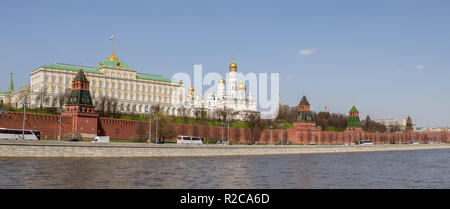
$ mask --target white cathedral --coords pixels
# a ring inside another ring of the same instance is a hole
[[[229,66],[228,81],[225,81],[222,77],[217,84],[217,91],[208,95],[206,99],[198,94],[195,94],[195,89],[191,86],[185,99],[184,103],[184,107],[188,108],[191,116],[195,116],[196,111],[206,110],[207,117],[214,117],[213,114],[217,114],[218,111],[223,111],[227,112],[229,118],[240,120],[245,120],[247,115],[252,114],[261,115],[257,110],[257,104],[250,92],[246,97],[246,86],[242,79],[238,84],[237,64],[233,61]]]

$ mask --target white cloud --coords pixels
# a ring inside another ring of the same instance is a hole
[[[425,69],[424,68],[424,66],[422,65],[418,65],[415,67],[419,70]]]
[[[308,56],[318,51],[319,50],[321,49],[319,48],[312,48],[308,49],[303,49],[298,51],[299,54],[304,56]]]
[[[288,75],[286,76],[280,76],[280,80],[290,80],[294,78],[294,76],[292,75]]]

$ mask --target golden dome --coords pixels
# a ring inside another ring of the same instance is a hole
[[[108,58],[107,57],[107,61],[114,61],[118,62],[120,60],[118,58],[114,56],[114,51],[112,51],[112,55]]]
[[[234,57],[233,56],[232,62],[229,66],[229,71],[232,72],[237,72],[237,65],[234,61]]]
[[[244,90],[245,91],[246,90],[246,86],[244,82],[242,81],[244,80],[241,80],[238,86],[238,90]]]
[[[194,94],[194,87],[193,89],[192,84],[189,89],[189,94],[192,95]]]
[[[219,81],[219,83],[221,83],[225,84],[225,81],[222,77]]]

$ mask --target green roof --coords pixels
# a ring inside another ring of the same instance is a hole
[[[125,69],[130,69],[130,67],[125,63],[120,61],[108,60],[102,63],[103,68],[104,67],[110,68]]]
[[[361,125],[360,121],[359,116],[350,116],[348,119],[347,123],[347,127],[361,127]]]
[[[353,106],[350,111],[352,113],[359,113],[359,111],[355,108],[357,107]]]
[[[9,94],[9,92],[0,92],[0,94]]]
[[[82,69],[80,69],[77,74],[73,80],[74,81],[81,81],[88,82],[88,80],[87,80],[85,75]]]
[[[90,92],[86,90],[72,90],[69,99],[68,103],[65,105],[70,105],[68,106],[74,105],[89,106],[93,106],[92,100],[90,94]]]
[[[313,115],[311,111],[298,111],[297,118],[296,117],[296,122],[313,123],[315,122]]]
[[[87,67],[65,64],[56,63],[54,64],[42,66],[44,68],[66,70],[77,72],[81,69],[80,68],[85,72],[83,73],[103,74],[98,68]],[[140,73],[136,73],[136,78],[138,79],[151,80],[158,81],[167,82],[171,83],[171,79],[165,78],[161,76],[145,74]],[[117,68],[116,66],[117,62],[115,61],[104,61],[102,66],[104,67],[113,68]],[[120,69],[130,69],[127,64],[124,63],[119,61],[121,65]],[[177,83],[178,82],[174,82],[172,83]]]
[[[46,65],[41,67],[46,68],[63,70],[66,70],[78,72],[80,69],[81,68],[84,72],[89,73],[98,74],[102,74],[102,72],[98,70],[98,68],[87,67],[81,66],[72,65],[55,63],[56,64]]]
[[[303,96],[300,102],[300,105],[310,105],[306,97],[307,96]]]
[[[136,77],[137,79],[152,80],[167,82],[171,82],[171,80],[163,77],[161,76],[152,75],[144,74],[136,74]]]

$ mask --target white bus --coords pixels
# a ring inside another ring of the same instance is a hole
[[[30,140],[39,141],[40,139],[40,132],[36,130],[30,130],[14,129],[0,128],[0,139],[25,140]]]
[[[361,140],[359,144],[362,145],[373,145],[373,142],[370,140]]]
[[[203,137],[189,136],[178,136],[177,140],[177,144],[203,144],[204,139]]]

